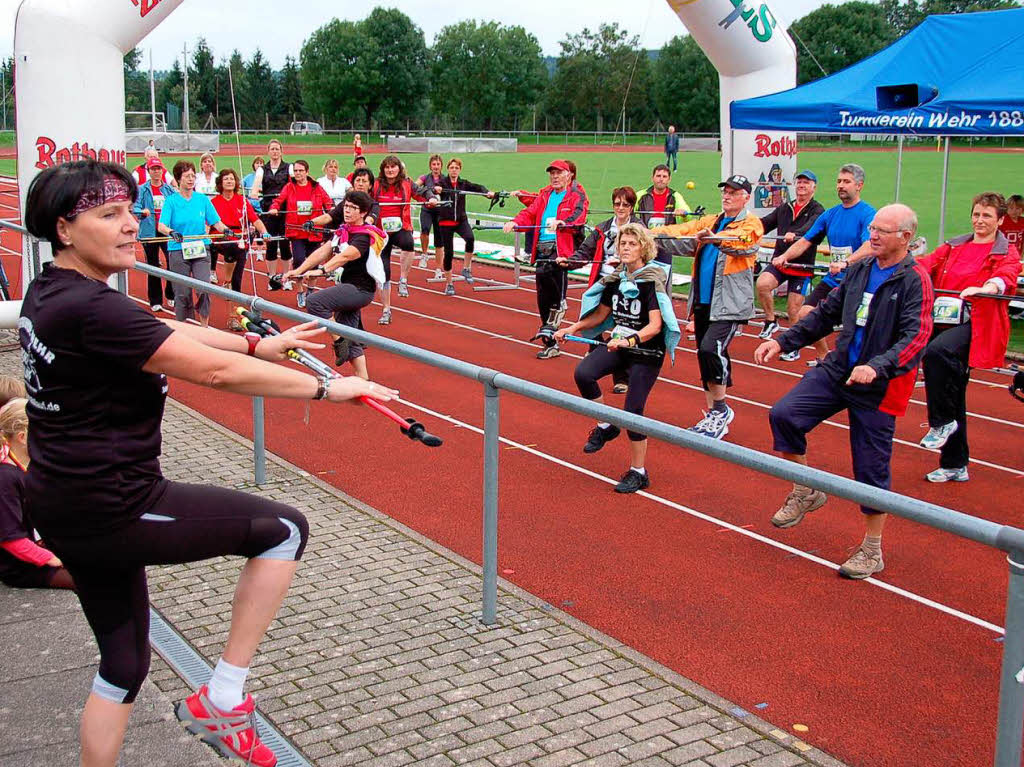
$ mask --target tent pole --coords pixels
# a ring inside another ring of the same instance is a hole
[[[945,242],[945,224],[947,201],[948,176],[950,152],[950,138],[948,135],[945,140],[943,163],[943,171],[941,191],[938,243]]]
[[[901,133],[898,137],[897,162],[895,188],[894,200],[899,203],[900,197],[903,161],[904,137]]]

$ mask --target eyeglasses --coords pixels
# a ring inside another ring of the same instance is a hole
[[[894,234],[909,231],[904,229],[895,229],[891,230],[883,229],[879,227],[872,225],[868,225],[868,232],[871,234]]]
[[[612,203],[614,207],[622,207],[631,208],[632,206],[630,203],[622,200],[617,200]]]

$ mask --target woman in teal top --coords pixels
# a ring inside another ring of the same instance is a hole
[[[205,282],[210,280],[210,257],[207,249],[210,241],[206,236],[208,226],[230,236],[230,230],[221,221],[210,199],[205,195],[195,193],[196,171],[193,162],[180,161],[174,165],[173,174],[179,186],[179,194],[165,200],[157,230],[172,239],[168,244],[168,257],[171,271]],[[193,290],[179,284],[175,289],[175,317],[179,322],[197,316],[204,327],[209,324],[210,300],[207,293],[200,293],[193,304]]]

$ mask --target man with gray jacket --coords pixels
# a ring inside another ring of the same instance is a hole
[[[653,228],[653,233],[691,239],[695,244],[693,271],[688,309],[698,345],[698,362],[708,410],[692,430],[715,439],[723,439],[735,413],[726,403],[726,388],[732,385],[731,364],[728,347],[739,330],[753,315],[753,273],[759,241],[765,230],[759,218],[745,210],[752,188],[748,177],[734,174],[721,183],[722,210],[721,214],[705,216],[683,224]]]

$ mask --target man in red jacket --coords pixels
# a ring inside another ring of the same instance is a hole
[[[566,159],[552,161],[547,168],[550,182],[525,209],[502,227],[507,234],[517,228],[536,231],[530,261],[535,264],[538,311],[542,324],[534,340],[540,340],[544,347],[537,355],[538,359],[550,359],[561,354],[553,335],[561,323],[567,307],[568,269],[556,263],[557,258],[570,258],[582,238],[589,205],[586,193],[575,179],[572,165]]]
[[[869,227],[870,255],[852,264],[843,282],[795,326],[758,347],[753,358],[758,365],[831,334],[835,325],[843,325],[834,350],[772,407],[769,416],[776,451],[789,459],[807,466],[807,433],[821,422],[843,410],[848,410],[854,479],[887,490],[891,483],[891,458],[896,416],[904,415],[913,390],[917,367],[932,330],[933,291],[928,274],[907,252],[917,229],[917,217],[908,206],[897,204],[880,208]],[[883,569],[881,539],[886,513],[863,506],[866,534],[858,550],[839,569],[839,574],[852,579],[867,578]],[[771,521],[778,528],[796,526],[806,514],[822,506],[828,500],[823,492],[797,483]]]

